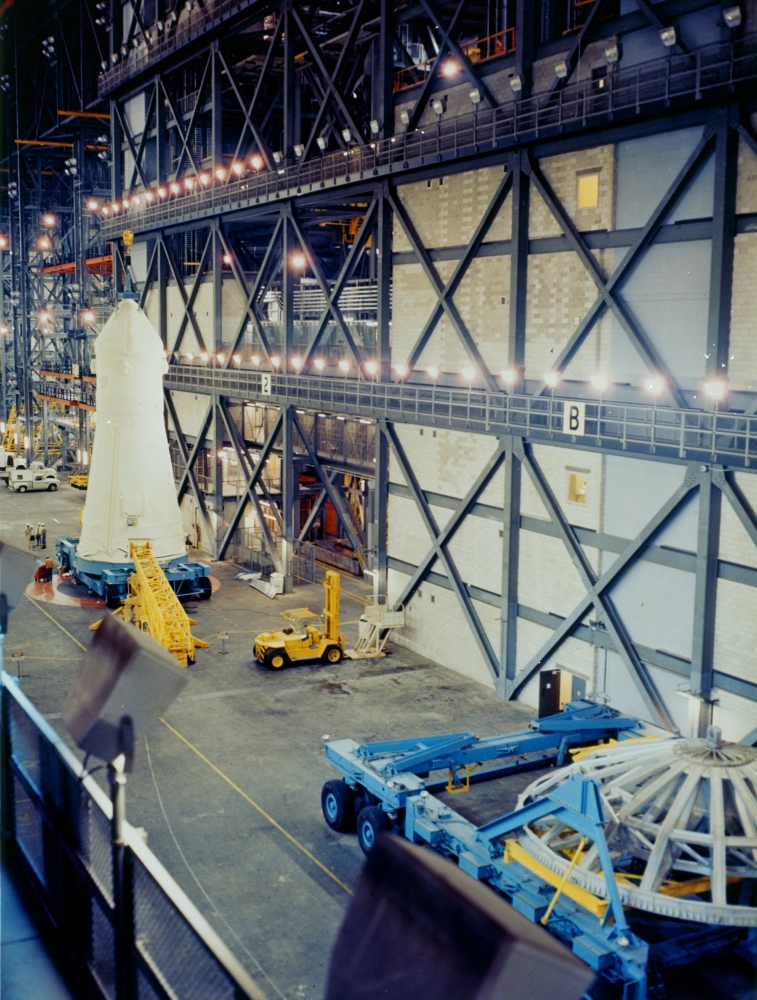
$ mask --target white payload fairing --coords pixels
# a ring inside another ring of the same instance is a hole
[[[161,561],[186,555],[185,535],[177,498],[163,414],[162,377],[166,369],[162,343],[155,329],[133,299],[123,298],[95,340],[97,426],[78,550],[78,557],[92,562],[113,563],[130,562],[130,540],[151,540],[153,554]]]

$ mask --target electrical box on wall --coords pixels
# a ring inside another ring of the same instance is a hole
[[[540,672],[538,713],[540,718],[559,712],[570,702],[586,698],[586,680],[563,669],[553,669]]]

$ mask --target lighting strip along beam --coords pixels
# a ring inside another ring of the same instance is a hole
[[[634,643],[634,648],[640,660],[649,665],[688,678],[690,675],[691,661],[657,649]],[[757,701],[757,684],[717,671],[713,671],[713,686],[753,701]],[[556,631],[563,623],[564,619],[557,615],[535,609],[527,605],[517,604],[518,618]],[[603,629],[579,625],[572,634],[572,638],[615,652],[615,647],[609,634]],[[472,600],[500,609],[502,596],[466,583],[466,588]],[[388,555],[388,567],[410,578],[415,575],[420,567]],[[449,591],[454,589],[446,576],[430,571],[425,578],[427,583]]]
[[[130,226],[141,233],[198,220],[320,190],[359,183],[378,176],[401,175],[433,165],[438,172],[441,165],[523,147],[527,143],[542,143],[555,136],[564,144],[571,133],[587,133],[608,125],[619,134],[642,114],[663,115],[669,124],[671,103],[680,110],[701,109],[703,100],[734,99],[738,87],[747,90],[757,76],[757,36],[741,39],[736,48],[729,43],[705,47],[694,54],[652,61],[607,77],[607,87],[598,96],[591,81],[571,85],[552,94],[548,93],[440,121],[435,127],[425,127],[272,171],[267,170],[200,191],[196,184],[192,193],[126,214]],[[102,237],[108,241],[118,237],[124,225],[122,213],[103,220]],[[168,101],[172,119],[180,118]]]
[[[395,422],[497,436],[510,434],[537,443],[685,464],[692,461],[757,472],[757,415],[661,407],[650,404],[581,401],[586,413],[584,435],[563,433],[565,406],[574,401],[555,396],[536,396],[353,379],[214,368],[172,364],[164,382],[169,390],[224,396],[237,400],[265,402]]]

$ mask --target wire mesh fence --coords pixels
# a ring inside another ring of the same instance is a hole
[[[12,846],[14,857],[49,915],[62,950],[68,954],[95,996],[114,1000],[265,1000],[263,993],[147,847],[140,833],[126,823],[122,844],[113,844],[111,832],[112,803],[52,728],[33,707],[13,679],[3,671],[0,690],[2,715],[2,750],[3,834]]]

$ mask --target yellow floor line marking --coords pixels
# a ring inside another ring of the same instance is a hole
[[[35,608],[48,618],[62,631],[78,646],[83,650],[86,651],[86,647],[80,642],[51,615],[27,594],[23,595],[32,603]]]
[[[342,888],[348,895],[353,895],[352,890],[334,873],[320,861],[302,844],[251,798],[234,782],[187,739],[161,717],[160,721],[214,771],[231,787],[319,868]]]

